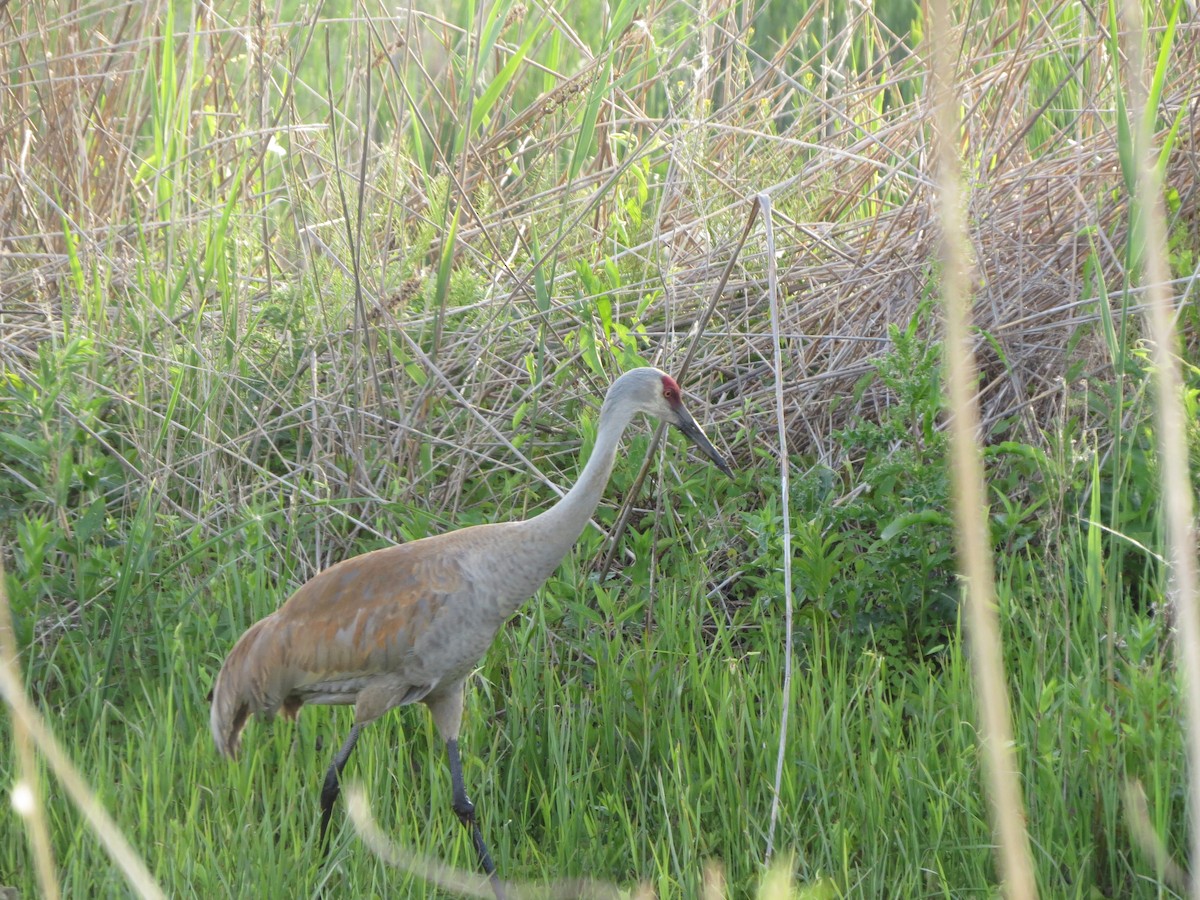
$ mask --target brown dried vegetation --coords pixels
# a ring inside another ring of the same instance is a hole
[[[455,155],[448,150],[477,101],[462,74],[462,32],[424,12],[352,22],[331,55],[332,106],[304,74],[322,73],[323,22],[224,18],[212,8],[163,37],[164,4],[49,4],[1,8],[0,62],[8,76],[0,100],[0,364],[17,374],[32,367],[38,345],[66,332],[93,336],[109,371],[142,373],[142,388],[120,395],[120,375],[96,386],[114,393],[114,418],[130,402],[158,428],[173,363],[208,385],[209,408],[163,443],[127,427],[141,479],[182,478],[201,499],[217,484],[231,501],[250,488],[236,471],[274,472],[282,488],[303,475],[334,495],[417,500],[451,514],[479,469],[514,464],[512,433],[578,434],[573,397],[598,398],[606,379],[586,360],[589,346],[618,351],[575,267],[620,273],[607,293],[612,321],[641,326],[640,355],[670,370],[699,341],[686,388],[745,430],[715,436],[736,459],[749,460],[753,442],[771,433],[773,378],[761,235],[752,235],[703,335],[693,335],[758,191],[773,195],[784,315],[786,413],[792,445],[831,459],[830,430],[888,398],[854,386],[887,347],[886,325],[909,322],[927,294],[939,244],[924,60],[863,10],[832,43],[800,61],[808,13],[771,59],[757,56],[746,23],[726,8],[694,37],[692,58],[653,60],[655,27],[671,6],[631,25],[603,56],[593,56],[562,21],[551,23],[576,54],[571,72],[525,63],[547,88],[521,94],[512,82]],[[1098,341],[1068,339],[1099,315],[1083,274],[1093,250],[1115,304],[1123,301],[1126,204],[1113,111],[1116,86],[1104,21],[1070,21],[1057,6],[1041,17],[997,16],[960,29],[959,85],[975,279],[984,425],[1033,434],[1055,409],[1067,374],[1084,378],[1101,359]],[[1181,120],[1166,170],[1178,226],[1195,232],[1200,126],[1200,45],[1194,20],[1180,23],[1159,121]],[[240,250],[223,298],[205,258],[226,209]],[[536,451],[525,475],[562,484],[574,473],[575,446]],[[571,171],[581,108],[599,90],[598,152]],[[832,66],[853,34],[892,49],[860,73]],[[520,18],[507,25],[488,65],[503,66],[526,35]],[[235,334],[242,364],[237,375],[222,360],[223,334]],[[172,100],[156,113],[151,83],[173,78]],[[400,481],[372,465],[371,446],[399,464]],[[1054,91],[1036,90],[1050,68],[1063,74]],[[449,278],[438,280],[444,240],[450,240]],[[436,468],[417,465],[421,447],[432,445]],[[272,332],[262,313],[271,306],[285,323]],[[368,99],[371,141],[360,157]]]

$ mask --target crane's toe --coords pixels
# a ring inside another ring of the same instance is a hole
[[[457,817],[464,826],[470,827],[474,826],[476,822],[474,805],[464,793],[454,797],[452,807]]]

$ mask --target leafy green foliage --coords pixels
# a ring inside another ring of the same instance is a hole
[[[112,531],[124,516],[126,459],[117,456],[119,439],[105,421],[109,405],[94,379],[102,373],[92,341],[78,336],[61,345],[48,343],[38,347],[37,368],[30,374],[2,373],[0,400],[0,533],[13,534],[18,550],[12,600],[22,644],[33,639],[35,622],[44,620],[54,636],[72,632],[79,623],[79,608],[110,589],[114,571],[119,570],[119,543]]]
[[[921,322],[915,319],[906,328],[888,327],[893,349],[874,364],[873,372],[858,385],[861,391],[876,382],[887,392],[878,420],[857,419],[833,437],[848,461],[838,473],[819,466],[793,484],[793,505],[808,516],[796,529],[795,562],[798,594],[808,605],[802,617],[809,627],[830,627],[854,648],[872,647],[903,667],[944,651],[958,619],[946,452],[947,438],[938,426],[942,405],[939,345],[921,334]],[[752,516],[756,523],[748,530],[767,537],[760,550],[765,557],[777,527],[770,503]]]
[[[920,335],[917,318],[905,328],[888,327],[893,349],[875,364],[875,376],[888,392],[888,401],[877,423],[859,420],[833,438],[841,447],[854,448],[845,478],[856,496],[825,511],[829,528],[841,535],[852,574],[853,594],[846,598],[844,629],[853,635],[869,636],[887,655],[915,659],[941,648],[956,619],[957,595],[954,579],[954,547],[949,508],[949,481],[946,434],[937,427],[942,408],[940,346]]]

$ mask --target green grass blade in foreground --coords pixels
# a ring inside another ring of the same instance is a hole
[[[528,35],[489,84],[480,97],[476,100],[473,108],[469,134],[474,134],[491,114],[502,93],[508,88],[533,45],[541,36],[551,19],[543,16],[537,18],[536,23]]]

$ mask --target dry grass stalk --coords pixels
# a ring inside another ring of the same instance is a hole
[[[16,763],[16,776],[12,789],[14,806],[26,820],[40,890],[44,900],[56,900],[60,895],[43,799],[39,784],[33,743],[27,730],[22,722],[14,717],[12,724]],[[6,681],[19,683],[18,653],[6,588],[3,555],[0,553],[0,667],[5,667]],[[25,794],[24,799],[18,796],[19,791]]]
[[[747,244],[723,290],[715,292],[744,219],[745,198],[769,190],[776,214],[788,446],[837,464],[831,431],[888,401],[881,388],[853,391],[874,358],[887,351],[886,326],[918,314],[941,239],[929,163],[932,110],[919,90],[926,60],[900,50],[838,83],[805,81],[805,71],[824,72],[825,55],[797,64],[803,22],[771,60],[755,60],[743,23],[706,32],[708,66],[700,72],[681,48],[645,81],[606,95],[605,129],[622,136],[624,155],[568,180],[555,164],[579,137],[574,118],[597,60],[574,72],[548,73],[557,86],[471,142],[472,155],[426,180],[405,142],[408,121],[374,144],[354,119],[368,72],[386,56],[394,77],[376,80],[378,108],[419,115],[437,155],[436,117],[458,116],[466,87],[449,61],[466,36],[426,12],[373,18],[343,58],[346,91],[334,97],[335,121],[300,116],[323,92],[287,75],[327,27],[316,21],[255,21],[255,66],[232,65],[245,49],[244,28],[205,7],[188,121],[195,125],[169,201],[161,202],[137,152],[150,112],[138,78],[185,41],[164,41],[149,6],[90,3],[9,6],[0,61],[13,74],[0,106],[0,366],[19,374],[36,368],[36,348],[86,320],[121,383],[142,381],[144,394],[112,396],[111,425],[140,461],[130,483],[158,481],[184,518],[219,532],[229,513],[255,502],[302,503],[329,518],[332,546],[289,548],[307,571],[357,544],[384,499],[456,516],[467,484],[508,465],[540,484],[565,484],[576,467],[574,400],[592,404],[606,380],[585,363],[577,335],[587,332],[607,351],[593,296],[578,296],[575,261],[618,266],[622,284],[608,291],[615,319],[627,325],[647,295],[645,355],[674,370],[692,343],[692,329],[716,295],[715,311],[698,344],[688,387],[720,417],[740,416],[747,445],[719,448],[740,460],[768,447],[776,413],[762,243]],[[1114,303],[1121,304],[1126,220],[1104,41],[1045,19],[1028,22],[1014,43],[993,20],[964,29],[956,83],[966,109],[961,133],[972,198],[965,215],[976,271],[972,320],[992,341],[979,343],[981,423],[1036,441],[1062,402],[1063,378],[1072,364],[1103,372],[1100,343],[1083,340],[1069,359],[1068,338],[1097,317],[1096,302],[1085,296],[1084,264],[1094,246]],[[271,268],[243,270],[235,307],[222,308],[168,256],[165,287],[181,289],[170,310],[147,297],[141,243],[195,253],[234,184],[212,191],[213,173],[234,172],[250,158],[232,228],[259,235],[265,209],[287,208],[261,252]],[[445,228],[429,185],[452,194],[463,214],[455,248],[458,270],[477,279],[472,299],[434,310],[426,300]],[[1200,107],[1200,24],[1181,23],[1164,99],[1165,113]],[[1184,217],[1198,218],[1200,116],[1188,114],[1166,171]],[[649,217],[621,243],[596,228],[595,210],[612,224],[642,160],[668,173],[650,188]],[[363,219],[360,266],[366,321],[348,304],[352,253],[336,184],[339,167]],[[1028,74],[1066,50],[1077,60],[1062,84],[1077,94],[1069,120],[1051,98],[1030,96]],[[551,298],[546,310],[532,297],[532,222],[571,222],[540,262]],[[179,358],[210,404],[167,421],[162,414]],[[249,333],[268,306],[287,311],[298,296],[307,310],[267,351]],[[543,395],[524,360],[537,358],[558,399],[522,420],[535,449],[516,455],[510,424]],[[76,238],[91,296],[104,299],[98,315],[84,315],[72,284],[63,222]],[[613,47],[615,65],[633,70],[654,47],[650,19]],[[646,100],[667,75],[696,70],[663,117],[650,118]],[[252,121],[203,111],[239,109],[264,78],[275,113]],[[231,373],[215,334],[245,335],[241,374]],[[524,514],[530,495],[497,488],[501,513]],[[852,27],[886,37],[886,29],[862,8]],[[148,338],[130,325],[146,309],[158,317]],[[436,362],[418,352],[437,326],[441,335]],[[270,194],[257,194],[267,168],[285,173]],[[353,154],[333,160],[330,128]],[[44,55],[71,34],[71,55]],[[501,146],[508,154],[503,175],[491,168]],[[427,446],[438,463],[428,471],[418,461]],[[205,505],[214,484],[228,503]],[[373,465],[369,447],[397,466]],[[365,147],[366,178],[353,176]],[[582,43],[558,22],[569,46]]]
[[[27,697],[19,671],[12,639],[12,619],[3,582],[3,571],[0,567],[0,658],[0,694],[9,706],[15,729],[32,741],[70,798],[75,803],[96,836],[125,875],[136,895],[147,900],[160,900],[164,895],[138,854],[129,843],[115,822],[99,802]],[[46,829],[44,820],[39,827],[36,818],[33,824],[36,851],[38,855],[39,880],[48,897],[56,894],[52,863],[49,859],[49,844],[47,835],[38,836],[37,831]],[[41,804],[35,793],[35,809]],[[28,785],[33,789],[32,780],[27,773]]]
[[[1150,816],[1149,806],[1143,785],[1138,780],[1126,780],[1123,801],[1126,822],[1134,842],[1151,861],[1160,877],[1178,893],[1188,894],[1190,881],[1187,872],[1174,862],[1167,848],[1155,829]]]
[[[941,289],[946,318],[945,378],[951,413],[951,458],[958,566],[965,582],[967,635],[970,643],[989,808],[997,843],[998,867],[1004,896],[1019,900],[1038,896],[1027,832],[1018,763],[1015,752],[988,530],[987,493],[978,438],[978,416],[973,390],[977,375],[969,335],[972,261],[968,250],[957,143],[959,130],[952,51],[955,37],[947,2],[938,0],[931,4],[932,92],[936,130],[940,204],[938,209],[943,235]]]
[[[427,856],[396,845],[380,828],[374,817],[365,791],[357,783],[345,786],[347,812],[359,836],[372,852],[389,865],[417,875],[430,883],[460,896],[490,898],[494,893],[486,878],[477,874],[456,869]],[[573,879],[546,885],[533,885],[504,882],[505,894],[515,900],[532,900],[537,897],[552,900],[617,898],[622,895],[613,885],[588,879]]]
[[[1129,112],[1135,126],[1136,212],[1141,224],[1141,276],[1149,297],[1146,312],[1152,344],[1161,488],[1169,560],[1168,589],[1174,604],[1176,649],[1184,678],[1183,704],[1187,738],[1190,871],[1200,871],[1200,593],[1200,574],[1197,569],[1193,494],[1188,459],[1188,440],[1175,323],[1176,310],[1173,301],[1167,257],[1167,232],[1161,185],[1155,172],[1156,156],[1146,113],[1149,91],[1149,79],[1141,43],[1142,22],[1140,5],[1126,0],[1121,8],[1127,35],[1123,45],[1128,58]],[[1200,900],[1200,878],[1193,877],[1189,892],[1193,900]]]

